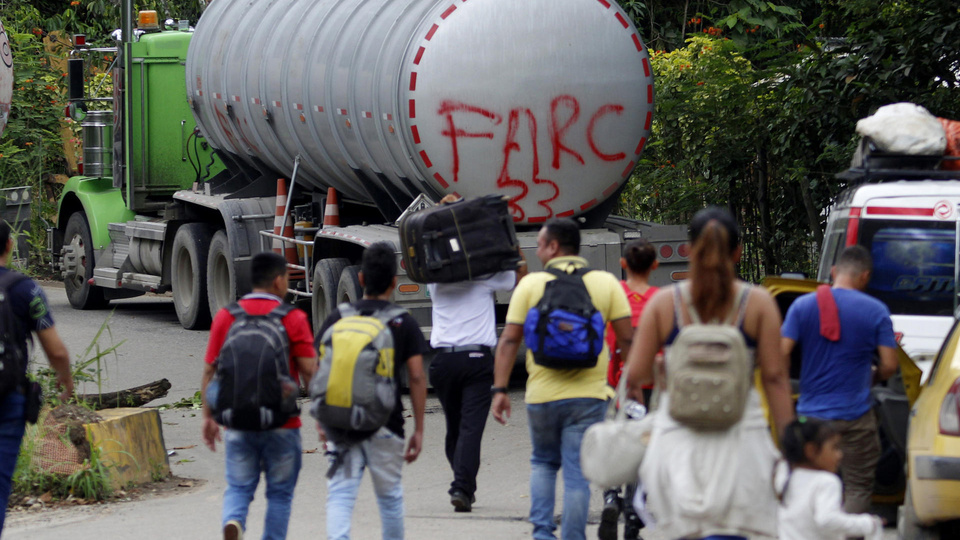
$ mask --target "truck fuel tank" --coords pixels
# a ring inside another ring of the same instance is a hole
[[[315,190],[333,186],[346,197],[374,203],[387,196],[401,209],[421,192],[436,198],[451,192],[469,198],[495,193],[509,196],[511,217],[520,224],[535,224],[555,216],[577,216],[615,194],[627,179],[648,137],[653,111],[653,81],[647,51],[632,23],[613,0],[251,0],[244,2],[214,1],[199,21],[187,55],[187,93],[203,135],[216,147],[239,157],[253,167],[267,165],[276,174],[290,176],[296,154],[302,157],[297,179]]]

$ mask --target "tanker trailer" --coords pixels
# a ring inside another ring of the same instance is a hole
[[[97,225],[109,230],[110,243],[94,246],[91,280],[75,279],[80,287],[127,288],[138,280],[156,291],[171,290],[182,325],[199,328],[215,310],[250,288],[246,265],[254,253],[272,246],[275,214],[281,231],[289,213],[297,216],[296,234],[305,238],[290,265],[304,276],[291,284],[291,293],[307,304],[316,322],[339,302],[361,296],[356,267],[364,246],[383,239],[399,247],[397,218],[452,193],[468,198],[497,192],[508,197],[520,237],[535,270],[535,228],[551,217],[575,217],[584,225],[584,254],[593,266],[617,272],[621,241],[632,236],[651,236],[665,243],[660,256],[681,260],[683,228],[661,228],[608,216],[647,139],[653,111],[653,83],[646,48],[620,7],[605,0],[254,0],[247,2],[212,2],[193,32],[148,31],[120,48],[130,48],[124,65],[127,91],[117,112],[125,118],[122,181],[113,181],[131,215],[123,222]],[[401,276],[396,300],[429,327],[429,301],[425,289]],[[159,88],[161,74],[154,69],[162,55],[175,60],[189,42],[180,75],[186,94]],[[213,150],[216,174],[186,169],[153,156],[164,149],[190,162],[197,146]],[[165,141],[149,135],[164,124],[174,126]],[[278,202],[277,177],[294,180]],[[155,186],[164,178],[183,187],[162,193]],[[80,251],[67,233],[65,257]],[[192,117],[179,116],[181,103]],[[669,263],[659,281],[669,280]],[[339,205],[327,197],[335,191]]]

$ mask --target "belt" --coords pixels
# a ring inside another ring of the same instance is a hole
[[[438,353],[476,352],[481,352],[493,354],[493,350],[492,347],[484,345],[466,345],[462,346],[456,346],[440,347],[434,348],[434,351]]]

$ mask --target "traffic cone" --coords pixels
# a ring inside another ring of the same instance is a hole
[[[286,179],[278,178],[277,185],[276,210],[274,228],[274,234],[285,237],[290,239],[294,239],[294,229],[292,217],[288,215],[284,221],[284,214],[286,209],[287,195]],[[292,242],[284,242],[278,239],[273,239],[273,250],[274,252],[283,254],[288,264],[298,265],[300,261],[297,255],[297,246]],[[302,279],[304,273],[299,270],[290,270],[290,280]]]
[[[338,202],[337,192],[334,187],[329,187],[323,217],[323,226],[339,227],[340,225]]]

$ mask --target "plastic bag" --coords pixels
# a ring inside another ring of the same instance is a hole
[[[858,121],[856,129],[857,133],[872,140],[880,150],[889,153],[915,155],[943,155],[946,145],[946,138],[943,126],[939,120],[922,107],[911,103],[897,103],[880,107],[875,114]]]

